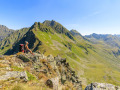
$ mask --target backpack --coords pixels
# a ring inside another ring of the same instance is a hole
[[[23,54],[25,50],[24,49],[24,44],[19,44],[19,52],[23,52]]]

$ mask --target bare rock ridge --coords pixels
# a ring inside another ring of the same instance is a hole
[[[41,82],[45,84],[49,89],[58,90],[66,89],[69,88],[69,89],[82,90],[82,86],[81,82],[78,78],[75,73],[69,65],[69,63],[67,63],[65,58],[61,58],[60,56],[53,57],[52,55],[46,56],[42,55],[44,54],[35,53],[35,55],[20,53],[15,54],[17,55],[5,56],[1,56],[0,65],[1,66],[3,66],[0,69],[1,74],[0,75],[0,82],[3,81],[4,81],[4,83],[0,83],[1,89],[4,89],[7,81],[9,81],[11,84],[23,82],[26,83],[28,83],[30,80],[31,79],[29,75],[33,75],[38,81],[37,84],[41,84],[39,82]],[[8,88],[10,87],[8,84]]]
[[[85,90],[120,90],[120,87],[110,84],[106,83],[92,83],[86,87]]]
[[[17,71],[10,71],[6,72],[6,74],[1,76],[0,75],[0,80],[6,80],[10,78],[22,78],[23,80],[23,77],[26,82],[28,79],[27,75],[25,71],[21,72]]]

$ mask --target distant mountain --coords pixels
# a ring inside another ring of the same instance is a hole
[[[9,29],[5,26],[4,25],[0,25],[0,41],[4,39],[4,38],[13,32],[15,31],[11,29]]]
[[[95,42],[97,43],[101,41],[107,44],[108,45],[113,46],[111,47],[116,47],[120,48],[120,36],[118,35],[104,34],[98,34],[92,33],[94,34],[84,36],[87,37],[90,41]]]
[[[114,34],[114,36],[116,36],[120,37],[120,34]]]
[[[120,74],[120,50],[119,45],[120,47],[119,40],[120,40],[118,36],[106,35],[102,35],[94,34],[87,36],[83,36],[76,30],[72,30],[70,31],[64,27],[64,26],[57,22],[53,20],[51,21],[47,20],[42,23],[38,22],[35,22],[32,26],[28,28],[24,28],[20,30],[18,30],[14,32],[0,42],[0,52],[1,54],[10,55],[19,52],[19,44],[24,44],[26,40],[27,41],[29,42],[29,47],[33,52],[37,52],[39,51],[46,56],[51,54],[54,56],[60,55],[61,57],[66,58],[67,61],[76,72],[83,84],[83,86],[87,86],[86,85],[91,83],[92,82],[99,82],[115,84],[120,86],[120,78],[118,78]]]

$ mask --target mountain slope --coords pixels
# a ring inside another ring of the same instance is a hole
[[[9,29],[5,26],[4,25],[0,25],[0,41],[4,39],[4,38],[13,32],[15,31],[11,29]]]
[[[101,43],[94,44],[92,41],[85,37],[81,36],[81,34],[75,32],[71,32],[65,28],[60,24],[58,22],[51,20],[53,21],[46,21],[42,23],[38,22],[36,22],[25,32],[21,38],[16,39],[14,43],[12,44],[10,44],[12,48],[8,48],[8,50],[2,49],[0,50],[6,52],[3,54],[11,54],[16,53],[18,52],[18,48],[20,43],[24,43],[24,41],[28,41],[29,42],[29,46],[32,51],[36,52],[40,50],[40,52],[45,54],[46,55],[52,54],[54,56],[60,55],[62,57],[66,58],[67,60],[70,64],[73,69],[74,69],[81,80],[83,84],[83,88],[84,87],[92,82],[96,82],[111,83],[116,85],[120,85],[120,76],[119,78],[120,70],[120,60],[119,56],[116,57],[114,53],[113,55],[113,50],[110,45],[107,44],[103,42]],[[5,43],[10,37],[8,38],[3,40]],[[4,44],[3,47],[8,45],[9,44]],[[115,49],[118,50],[118,48]]]

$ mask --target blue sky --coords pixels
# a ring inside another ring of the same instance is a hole
[[[35,22],[42,22],[45,20],[54,20],[60,23],[68,29],[68,30],[75,29],[81,33],[82,35],[94,33],[107,34],[120,34],[120,0],[0,0],[0,24],[5,25],[9,28],[14,29],[19,29],[25,27],[29,27]]]

